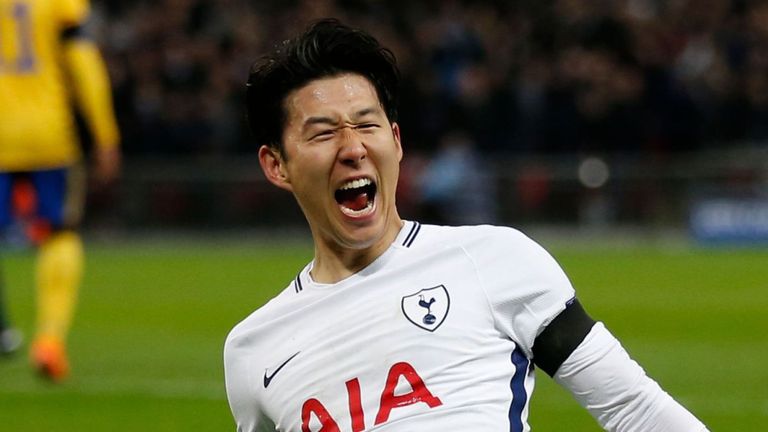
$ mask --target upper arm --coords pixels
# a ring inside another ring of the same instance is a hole
[[[90,8],[88,2],[84,0],[63,0],[58,2],[57,15],[59,30],[59,34],[60,40],[64,43],[75,40],[89,39],[85,29],[88,18],[90,14]]]
[[[90,12],[89,4],[87,0],[61,0],[55,4],[57,4],[57,16],[60,23],[60,27],[64,29],[84,24]]]
[[[76,24],[69,26],[63,28],[60,34],[60,39],[65,43],[72,40],[78,39],[82,39],[87,38],[87,35],[83,25]]]
[[[250,364],[242,354],[242,350],[238,348],[235,337],[230,333],[225,343],[224,352],[224,369],[226,393],[231,412],[236,423],[238,432],[258,431],[260,415],[258,401],[251,385],[250,374]]]
[[[533,357],[532,349],[536,338],[553,319],[565,309],[568,301],[574,297],[575,293],[568,278],[554,258],[543,248],[535,242],[518,231],[506,228],[498,228],[490,232],[474,245],[470,245],[468,252],[474,262],[481,285],[488,299],[496,327],[517,344],[529,358]]]
[[[578,300],[574,297],[567,305],[565,309],[552,320],[536,338],[533,347],[533,360],[535,364],[549,375],[553,376],[562,364],[585,338],[592,328],[595,322],[586,312]]]

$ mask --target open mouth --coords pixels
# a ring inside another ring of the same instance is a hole
[[[343,213],[352,216],[360,216],[368,213],[374,208],[374,201],[377,189],[375,184],[371,179],[365,178],[361,178],[349,181],[335,191],[334,196]]]

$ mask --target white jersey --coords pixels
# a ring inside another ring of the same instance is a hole
[[[279,295],[234,327],[225,344],[226,390],[239,432],[273,429],[283,431],[528,431],[528,407],[534,384],[532,349],[535,338],[574,296],[574,289],[557,263],[545,250],[515,229],[489,226],[442,227],[407,221],[389,249],[365,269],[335,284],[316,284],[310,276],[311,262]]]

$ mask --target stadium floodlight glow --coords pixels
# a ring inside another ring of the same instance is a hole
[[[591,189],[596,189],[605,185],[608,181],[610,177],[610,170],[606,162],[600,158],[596,157],[590,157],[585,159],[579,164],[578,171],[578,178],[582,185]]]

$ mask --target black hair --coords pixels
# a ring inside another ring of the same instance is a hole
[[[312,24],[303,33],[278,45],[268,54],[260,58],[251,68],[247,84],[246,101],[247,121],[259,145],[268,145],[283,152],[282,135],[286,120],[285,99],[288,94],[313,80],[350,72],[364,76],[374,85],[380,102],[390,122],[397,121],[399,73],[393,53],[382,45],[372,36],[364,31],[351,28],[334,19],[323,19]]]

